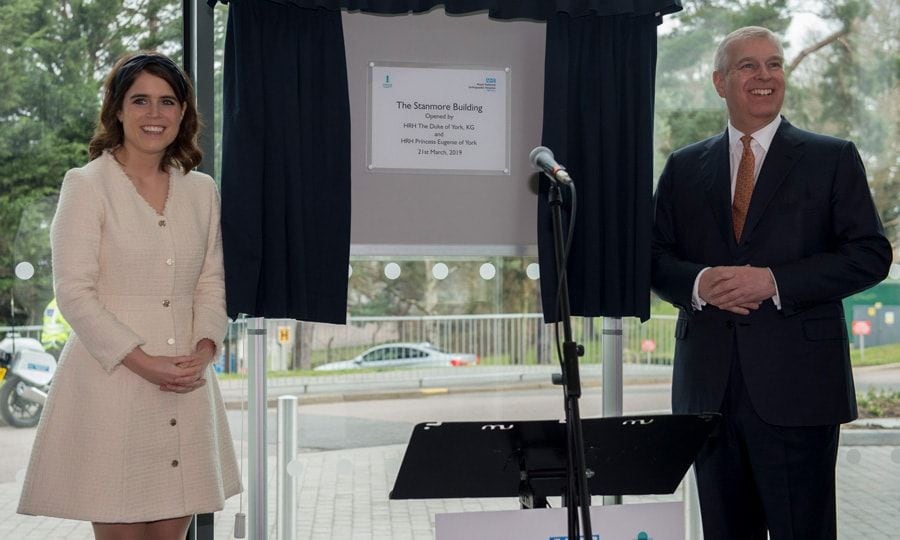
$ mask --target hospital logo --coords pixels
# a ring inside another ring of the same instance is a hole
[[[474,90],[480,90],[488,92],[496,92],[497,88],[497,77],[484,77],[484,80],[478,80],[469,85],[467,89]]]

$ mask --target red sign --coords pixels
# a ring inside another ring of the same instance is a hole
[[[641,341],[641,351],[646,353],[650,353],[655,351],[656,347],[655,341],[649,339],[645,339]]]
[[[858,320],[852,322],[852,334],[857,335],[865,336],[871,334],[871,322],[867,320]]]

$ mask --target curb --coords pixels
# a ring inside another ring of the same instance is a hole
[[[310,394],[304,390],[299,392],[300,387],[287,387],[279,394],[298,397],[298,405],[381,400],[423,398],[435,395],[461,394],[512,391],[557,388],[552,382],[524,382],[499,385],[492,385],[465,387],[425,387],[409,390],[388,390],[372,392],[351,392],[328,394]],[[662,384],[670,382],[670,378],[656,377],[645,377],[623,382],[624,386]],[[241,398],[223,395],[226,410],[238,410],[246,406],[246,395]],[[582,388],[596,388],[602,386],[602,381],[598,378],[582,379]],[[273,396],[279,391],[270,389],[267,398],[267,408],[277,408],[278,396]]]
[[[309,404],[321,404],[347,402],[423,398],[435,395],[460,394],[486,392],[538,389],[552,387],[551,383],[533,383],[512,386],[494,387],[464,388],[429,387],[413,390],[401,390],[377,392],[354,392],[335,394],[324,394],[312,395],[303,393],[297,394],[288,391],[281,395],[290,395],[298,398],[298,406]],[[242,402],[238,400],[225,400],[225,406],[226,410],[237,410],[241,408]],[[277,406],[277,398],[268,397],[267,402],[267,408],[273,408]]]
[[[900,429],[892,429],[888,428],[878,429],[872,429],[842,428],[840,434],[840,446],[889,446],[900,447]]]

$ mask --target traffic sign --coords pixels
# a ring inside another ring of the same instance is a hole
[[[288,326],[278,326],[278,343],[283,345],[289,342],[290,338],[290,330]]]
[[[867,320],[857,320],[852,322],[851,328],[854,335],[862,336],[871,335],[871,322]]]

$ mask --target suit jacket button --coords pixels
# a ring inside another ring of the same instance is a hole
[[[726,323],[726,327],[729,329],[733,329],[735,327],[735,323],[732,321],[727,321]]]

